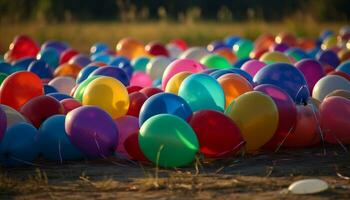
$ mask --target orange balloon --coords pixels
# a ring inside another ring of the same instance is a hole
[[[141,42],[133,38],[124,38],[117,43],[116,47],[116,51],[117,55],[125,56],[126,57],[130,59],[132,59],[142,55],[145,55],[145,45]]]
[[[31,72],[24,71],[20,71],[10,75],[5,79],[1,85],[0,90],[0,103],[7,105],[17,110],[19,110],[21,106],[34,97],[44,95],[44,91],[42,82],[40,78],[35,74]]]
[[[311,49],[315,48],[315,41],[311,39],[299,39],[298,41],[298,45],[301,49],[305,50],[309,51],[307,50],[313,50]]]
[[[217,50],[216,49],[215,53],[225,58],[232,64],[236,62],[237,60],[237,56],[233,53],[231,49],[227,48],[221,48]]]
[[[346,49],[341,49],[343,50],[340,50],[337,54],[341,62],[343,62],[347,60],[350,60],[350,50]]]
[[[283,32],[279,33],[275,38],[275,42],[278,44],[282,44],[280,43],[286,44],[291,47],[295,47],[297,44],[297,40],[295,36],[293,34],[285,32]]]
[[[60,76],[70,76],[74,78],[76,78],[81,69],[81,67],[75,64],[74,64],[65,63],[60,65],[55,69],[54,74],[55,77]]]
[[[271,45],[275,44],[275,38],[272,34],[266,33],[268,34],[264,34],[260,36],[256,39],[254,43],[255,45],[255,49],[268,49]]]
[[[249,82],[244,78],[241,76],[237,74],[226,74],[218,78],[218,81],[224,91],[226,104],[225,107],[226,108],[230,105],[233,100],[239,96],[249,91],[253,91],[253,88]]]
[[[310,104],[306,106],[301,105],[297,105],[297,122],[291,133],[290,133],[283,144],[283,146],[288,147],[305,147],[314,145],[320,142],[321,140],[320,134],[319,115],[318,108],[315,107]]]

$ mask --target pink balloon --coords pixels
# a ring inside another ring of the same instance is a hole
[[[115,119],[115,122],[117,126],[119,134],[119,142],[117,147],[116,150],[117,153],[120,157],[130,159],[133,157],[129,155],[126,150],[127,147],[124,145],[126,145],[125,141],[132,135],[136,133],[138,134],[139,128],[139,121],[137,117],[127,115],[120,118]]]
[[[266,65],[265,63],[257,60],[251,60],[246,62],[242,65],[241,69],[245,71],[251,75],[253,78],[257,72]]]
[[[165,90],[167,84],[171,77],[180,72],[185,71],[195,73],[202,71],[206,68],[205,66],[194,60],[190,59],[177,59],[169,64],[169,65],[166,69],[163,74],[162,81],[162,89]]]
[[[134,72],[131,78],[130,82],[130,86],[136,86],[147,87],[151,87],[152,85],[152,80],[151,76],[145,73],[140,71],[135,71],[137,72]]]
[[[311,94],[315,85],[325,74],[323,67],[318,61],[311,59],[303,59],[295,64],[296,67],[303,73],[308,85],[309,90]]]

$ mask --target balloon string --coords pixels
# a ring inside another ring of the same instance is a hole
[[[285,137],[283,139],[279,144],[275,150],[275,153],[277,153],[285,142],[287,138],[288,138],[292,131],[295,127],[296,126],[292,126]]]
[[[126,161],[132,164],[133,165],[138,166],[137,162],[134,161],[125,157],[120,156],[118,152],[116,151],[115,150],[115,154],[117,158],[121,158],[121,159]]]
[[[33,163],[34,162],[27,161],[17,158],[13,156],[10,156],[10,158],[19,162],[21,162],[28,165],[40,167],[41,165]]]
[[[328,131],[331,135],[332,133],[332,135],[337,142],[343,149],[346,153],[348,153],[348,149],[346,147],[339,139],[333,132],[329,131]]]
[[[312,103],[310,104],[312,109],[311,109],[313,113],[314,117],[316,121],[319,132],[321,138],[323,149],[323,153],[325,156],[327,152],[326,151],[325,142],[324,135],[322,130],[318,119],[316,113],[316,109]]]
[[[226,154],[230,152],[233,152],[238,148],[246,143],[247,142],[243,141],[241,142],[234,147],[230,150],[223,152],[219,154],[216,155],[219,157]]]
[[[61,140],[59,140],[58,143],[58,147],[60,160],[60,164],[64,163],[63,162],[63,160],[61,152]]]
[[[307,85],[302,85],[299,89],[296,95],[295,94],[295,99],[297,99],[297,97],[298,97],[300,92],[301,92],[303,88],[307,88]],[[300,102],[301,103],[303,103],[303,99],[301,97]]]

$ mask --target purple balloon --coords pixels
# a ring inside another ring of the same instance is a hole
[[[50,48],[52,48],[56,50],[59,55],[69,47],[66,43],[59,41],[48,41],[44,43],[41,47],[41,49]]]
[[[5,112],[0,106],[0,141],[1,141],[6,131],[7,125],[7,117]]]
[[[326,50],[324,51],[319,51],[316,55],[316,57],[319,62],[323,64],[326,64],[334,68],[335,68],[340,64],[340,60],[336,53],[330,50]]]
[[[289,46],[286,44],[283,43],[279,44],[275,44],[272,46],[271,46],[269,50],[271,51],[275,51],[282,52],[282,53],[289,49]]]
[[[318,61],[311,59],[303,59],[295,64],[296,67],[303,73],[305,78],[307,82],[308,87],[311,94],[312,94],[313,89],[318,80],[322,78],[325,74],[323,67]]]
[[[89,57],[85,55],[81,54],[80,54],[73,56],[69,61],[70,64],[76,64],[82,67],[84,67],[90,63],[91,61]]]
[[[65,125],[65,129],[73,144],[84,153],[89,156],[94,157],[105,157],[113,154],[115,150],[118,143],[118,131],[117,127],[115,123],[108,113],[101,109],[97,107],[93,106],[84,106],[77,108],[67,114]]]
[[[117,155],[118,153],[121,158],[126,158],[131,159],[132,157],[128,154],[124,145],[125,145],[125,142],[128,138],[129,137],[136,133],[138,134],[139,128],[139,119],[136,117],[127,115],[114,120],[117,126],[119,134],[119,141],[118,145],[116,149]]]
[[[253,78],[257,72],[266,65],[265,63],[257,60],[250,60],[248,61],[242,65],[241,69],[245,71],[251,75]]]

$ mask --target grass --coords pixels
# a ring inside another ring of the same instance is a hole
[[[85,22],[73,23],[45,24],[37,22],[32,22],[16,24],[0,24],[0,53],[4,53],[7,49],[10,43],[15,36],[19,34],[26,34],[31,36],[41,43],[47,40],[53,39],[66,41],[73,47],[84,52],[88,52],[91,45],[98,41],[108,43],[113,49],[119,39],[127,36],[131,36],[139,39],[145,42],[152,41],[159,41],[165,43],[174,38],[183,38],[191,45],[205,45],[214,40],[222,39],[230,35],[237,35],[253,39],[263,33],[277,33],[283,31],[293,32],[300,36],[316,38],[323,29],[328,28],[336,31],[344,24],[338,23],[317,23],[312,20],[285,20],[284,22],[274,23],[268,23],[260,21],[242,22],[228,22],[202,21],[194,23],[158,22],[148,22],[140,23],[134,22],[130,23],[112,22]]]

